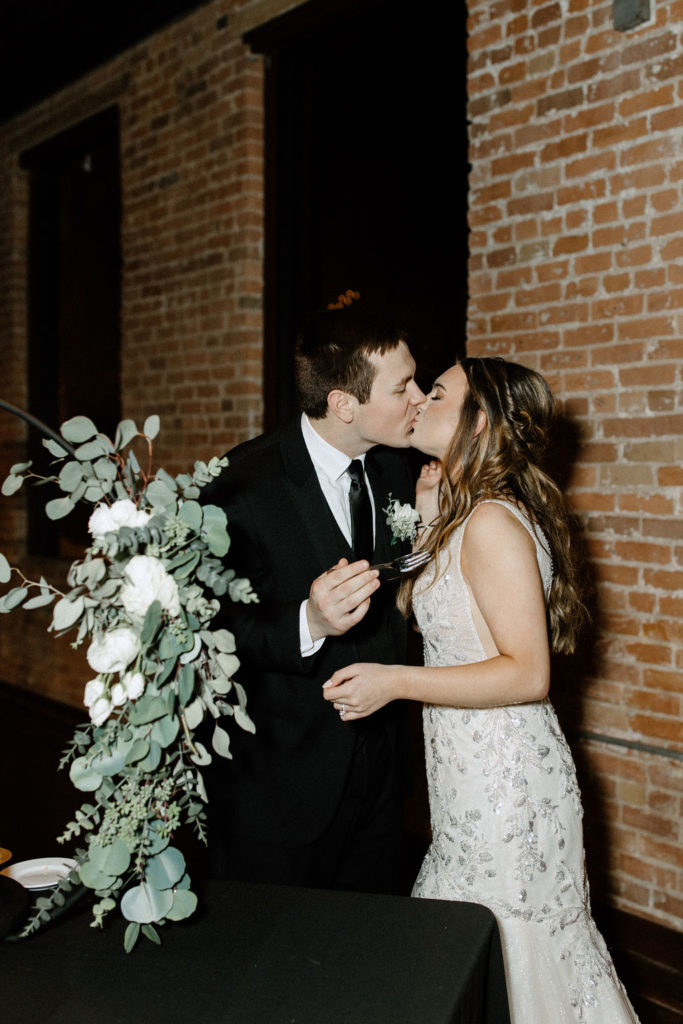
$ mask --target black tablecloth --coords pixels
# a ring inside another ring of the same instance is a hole
[[[208,885],[200,911],[187,922],[163,927],[161,948],[142,938],[131,954],[125,954],[122,943],[125,923],[116,913],[103,932],[91,927],[88,909],[57,922],[26,941],[0,944],[0,1016],[10,1024],[165,1024],[191,1021],[213,1024],[509,1024],[500,939],[493,914],[480,905],[373,895],[216,882]]]

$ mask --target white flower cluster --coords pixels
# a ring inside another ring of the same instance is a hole
[[[168,612],[171,617],[177,617],[180,609],[178,589],[176,581],[171,577],[158,559],[145,555],[135,555],[129,561],[125,570],[127,581],[120,591],[120,600],[127,613],[134,619],[143,619],[153,601],[159,601],[163,610]]]
[[[386,522],[392,532],[392,543],[399,541],[414,541],[417,533],[417,524],[420,518],[419,512],[408,503],[401,504],[398,499],[392,499],[391,493],[388,497],[388,505],[382,510],[386,515]]]
[[[116,532],[123,526],[134,528],[146,525],[151,517],[149,511],[138,509],[132,500],[127,498],[115,501],[111,506],[104,503],[98,505],[94,510],[89,519],[88,528],[91,535],[94,539],[99,539],[109,532]]]

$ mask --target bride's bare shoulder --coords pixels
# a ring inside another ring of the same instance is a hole
[[[503,541],[510,543],[516,538],[527,543],[533,543],[527,529],[508,504],[490,500],[479,503],[469,517],[465,534],[470,545],[489,544],[496,542]]]

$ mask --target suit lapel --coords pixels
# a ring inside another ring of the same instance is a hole
[[[366,459],[366,473],[372,489],[375,507],[375,561],[380,562],[389,561],[400,552],[400,548],[391,545],[392,535],[386,521],[386,515],[383,509],[387,506],[388,497],[392,489],[391,480],[380,464],[370,454]]]
[[[285,470],[285,482],[290,500],[301,522],[301,528],[306,532],[312,548],[316,553],[322,572],[331,567],[339,556],[352,557],[352,552],[331,511],[321,488],[301,432],[300,423],[297,419],[282,429],[281,445]],[[330,555],[334,552],[340,552],[335,558]]]

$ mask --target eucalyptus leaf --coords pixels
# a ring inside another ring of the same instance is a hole
[[[166,471],[162,467],[156,471],[156,478],[165,484],[174,493],[177,491],[178,487],[176,480]]]
[[[71,493],[76,489],[83,479],[83,468],[76,462],[69,461],[65,463],[60,472],[58,479],[59,486],[63,491]]]
[[[205,709],[204,701],[198,697],[184,709],[184,717],[188,728],[192,731],[201,723],[204,717]]]
[[[23,603],[29,593],[25,587],[18,587],[10,589],[0,600],[0,612],[9,612]]]
[[[11,577],[11,567],[6,557],[0,552],[0,583],[8,583]]]
[[[94,504],[101,500],[104,494],[104,492],[101,484],[97,483],[91,483],[85,490],[83,496],[86,501]]]
[[[120,906],[122,914],[127,920],[141,923],[150,923],[164,919],[173,906],[173,893],[169,890],[157,890],[143,882],[143,883],[128,890],[122,897]]]
[[[233,685],[233,681],[228,677],[218,673],[211,678],[210,683],[212,688],[215,693],[223,695],[229,693]]]
[[[97,428],[93,422],[87,416],[75,416],[61,425],[60,432],[65,440],[73,444],[87,441],[97,433]]]
[[[132,744],[126,756],[126,765],[132,764],[140,761],[148,755],[150,748],[150,741],[145,738],[137,738]]]
[[[79,484],[78,483],[70,496],[73,503],[75,504],[83,498],[86,493],[88,486],[86,480],[82,480]]]
[[[149,744],[149,749],[147,755],[137,764],[137,768],[142,772],[151,774],[157,769],[161,761],[162,751],[161,745],[152,739]]]
[[[135,703],[129,712],[129,718],[132,723],[137,724],[147,724],[152,722],[166,714],[166,706],[162,698],[157,695],[143,694]]]
[[[240,662],[236,655],[218,652],[215,657],[223,673],[230,679],[239,669]]]
[[[85,757],[79,757],[74,760],[71,765],[69,771],[69,775],[72,782],[77,789],[81,791],[89,792],[97,790],[102,780],[101,774],[93,768],[89,764]]]
[[[194,634],[193,644],[192,648],[181,655],[179,660],[181,665],[183,665],[191,662],[197,658],[202,648],[202,644],[200,636],[198,634]]]
[[[130,850],[122,838],[117,838],[109,845],[101,846],[91,843],[88,849],[88,855],[90,862],[103,872],[110,875],[118,876],[124,873],[129,867],[131,858]]]
[[[115,453],[115,449],[114,445],[109,437],[103,433],[98,431],[96,437],[101,443],[104,449],[108,454],[112,455]]]
[[[166,716],[153,723],[151,735],[152,739],[158,743],[164,748],[168,747],[177,737],[180,726],[179,719],[175,717]]]
[[[84,600],[81,595],[73,600],[66,597],[59,600],[53,610],[52,622],[49,628],[59,631],[68,629],[76,623],[83,613],[84,609]]]
[[[95,770],[102,776],[111,776],[121,773],[126,763],[129,752],[132,746],[131,741],[126,741],[120,737],[115,747],[108,752],[103,752],[93,758],[92,765]]]
[[[124,936],[124,949],[126,953],[130,953],[133,949],[138,940],[140,933],[140,924],[136,922],[131,922],[127,927]]]
[[[235,720],[242,729],[253,734],[256,730],[253,722],[244,708],[237,705],[234,709]]]
[[[202,743],[198,742],[194,742],[195,750],[190,756],[192,761],[199,766],[205,766],[211,763],[212,758],[210,754]]]
[[[225,758],[231,759],[232,755],[230,751],[230,738],[227,732],[216,724],[212,738],[212,747],[216,753]]]
[[[198,534],[202,524],[202,509],[199,503],[195,501],[186,501],[181,504],[178,515],[180,519],[193,529]]]
[[[28,469],[33,465],[32,461],[25,462],[17,463],[11,467],[9,471],[11,475],[16,475],[24,473]]]
[[[229,549],[230,541],[227,531],[227,518],[225,512],[216,506],[206,505],[203,510],[203,518],[202,535],[212,554],[219,558],[225,557]]]
[[[231,654],[235,652],[236,648],[235,637],[231,632],[225,629],[219,629],[211,632],[215,645],[220,652]]]
[[[45,510],[46,514],[50,520],[57,520],[62,518],[69,514],[75,507],[74,502],[68,497],[61,497],[63,498],[53,499],[46,503]]]
[[[116,876],[105,873],[89,861],[85,861],[80,867],[80,879],[83,885],[94,890],[102,890],[110,887],[115,880]]]
[[[149,644],[153,639],[161,625],[162,619],[162,611],[161,604],[157,599],[150,604],[147,610],[140,635],[141,643],[145,645]]]
[[[182,854],[177,848],[169,846],[162,852],[148,860],[145,869],[145,881],[156,889],[168,889],[175,885],[183,876],[185,872],[185,860]]]
[[[90,590],[94,590],[98,583],[105,577],[107,569],[104,559],[100,558],[93,558],[84,563],[86,567],[86,572],[84,581]]]
[[[197,896],[189,890],[176,888],[173,894],[173,905],[166,915],[167,920],[176,921],[185,919],[191,916],[195,911],[198,903]]]
[[[143,924],[141,927],[141,931],[144,936],[155,944],[157,945],[161,945],[161,939],[158,933],[152,924]]]
[[[67,449],[59,444],[58,442],[50,438],[46,438],[42,439],[43,446],[56,458],[65,458],[69,453]]]
[[[116,465],[110,458],[103,456],[95,461],[93,465],[93,469],[98,479],[107,482],[112,482],[116,479],[117,473]]]
[[[178,580],[186,579],[194,570],[199,562],[201,555],[199,551],[195,551],[190,553],[188,558],[184,560],[184,563],[179,567],[173,571],[174,578]]]
[[[23,481],[23,477],[10,474],[3,482],[1,490],[2,495],[8,497],[17,492],[21,488]]]
[[[100,440],[94,439],[77,447],[74,453],[77,459],[82,462],[86,462],[97,459],[106,454],[107,450]]]
[[[158,415],[154,414],[146,417],[143,427],[143,434],[152,440],[158,435],[160,427],[160,419]]]
[[[134,421],[129,419],[119,422],[115,435],[114,445],[117,450],[123,449],[137,436],[138,432],[137,427]]]
[[[182,664],[178,672],[176,679],[177,692],[179,703],[184,707],[190,700],[194,691],[195,679],[194,667],[190,664]]]
[[[163,665],[156,678],[156,684],[161,685],[167,681],[176,668],[177,662],[177,658],[173,657],[164,661]]]
[[[48,605],[53,601],[56,595],[50,592],[42,592],[24,602],[23,606],[25,610],[30,610]]]
[[[169,487],[163,482],[159,480],[153,480],[147,487],[146,492],[146,496],[148,500],[153,507],[169,510],[175,509],[176,503],[176,497]]]

